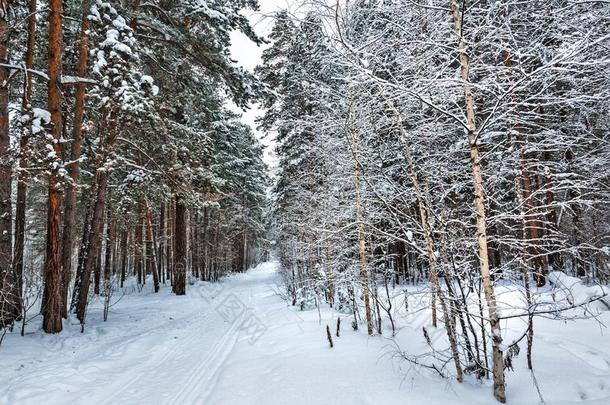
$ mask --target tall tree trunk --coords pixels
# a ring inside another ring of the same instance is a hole
[[[173,278],[172,290],[177,295],[185,295],[186,283],[187,249],[186,209],[181,195],[177,193],[175,204],[174,237],[174,255]]]
[[[94,274],[94,294],[99,296],[100,292],[100,287],[102,267],[102,259],[103,235],[100,240],[96,255],[96,260],[93,272]],[[103,233],[103,226],[102,231]]]
[[[199,278],[200,265],[199,248],[199,239],[198,230],[199,214],[196,209],[191,217],[190,227],[191,229],[191,247],[190,251],[191,255],[192,271],[194,277]]]
[[[20,153],[18,179],[17,188],[15,222],[15,242],[13,260],[13,269],[15,280],[15,289],[14,293],[16,300],[15,315],[19,318],[21,314],[23,277],[26,221],[26,206],[28,170],[29,164],[28,156],[29,152],[29,139],[31,135],[31,126],[28,128],[24,128],[20,140]],[[36,16],[37,0],[30,0],[29,6],[27,46],[25,58],[25,73],[24,88],[22,100],[22,113],[28,113],[31,109],[32,83],[32,73],[28,70],[33,69],[34,56],[34,52],[36,44]]]
[[[81,284],[78,290],[78,294],[76,308],[77,317],[83,326],[84,325],[87,305],[91,274],[97,261],[103,228],[104,222],[104,213],[107,181],[108,181],[106,171],[98,171],[97,175],[98,179],[97,182],[98,186],[96,200],[91,219],[91,223],[89,231],[87,250],[84,256],[84,260]]]
[[[166,278],[171,286],[172,282],[173,252],[173,244],[174,236],[173,238],[174,216],[174,202],[172,198],[168,203],[166,208],[167,210],[167,220],[166,229],[167,233],[166,250],[165,258],[166,262],[165,266],[166,270]]]
[[[521,215],[523,222],[523,234],[522,238],[525,244],[522,251],[523,263],[523,279],[526,296],[526,303],[530,309],[532,302],[529,277],[529,263],[531,254],[534,270],[534,275],[539,287],[545,285],[545,273],[544,264],[539,250],[540,234],[539,236],[540,225],[535,213],[535,204],[532,192],[528,161],[526,154],[526,144],[521,126],[518,122],[514,127],[516,134],[516,142],[518,147],[521,178],[516,180],[516,190],[519,197],[519,205],[521,208]],[[528,319],[527,350],[527,358],[528,368],[532,371],[533,321],[531,314]],[[507,40],[505,41],[504,61],[512,80],[512,74],[513,64],[512,57]]]
[[[113,256],[113,251],[115,243],[116,225],[116,219],[113,214],[113,209],[112,204],[109,196],[109,201],[107,205],[107,210],[106,219],[107,223],[106,240],[104,267],[103,278],[105,283],[107,284],[110,280],[112,272],[114,255]],[[106,290],[107,285],[104,285]]]
[[[514,127],[516,138],[516,143],[519,151],[519,155],[521,178],[522,183],[521,190],[522,200],[526,207],[524,214],[525,228],[527,237],[525,242],[534,266],[534,275],[538,287],[543,287],[546,281],[544,263],[539,249],[540,237],[540,224],[536,216],[536,209],[534,197],[532,191],[528,160],[526,153],[526,142],[521,125],[517,123]],[[512,72],[513,64],[510,50],[506,47],[503,53],[505,66]]]
[[[175,202],[172,198],[168,203],[167,209],[168,211],[168,220],[167,229],[168,235],[166,247],[167,247],[166,261],[166,265],[167,277],[171,285],[173,285],[173,274],[174,252],[174,244],[175,236],[174,238],[175,210]]]
[[[48,183],[48,198],[47,229],[45,277],[43,311],[43,328],[48,334],[62,331],[62,277],[60,263],[60,235],[61,213],[61,183],[59,177],[59,168],[56,164],[50,168]],[[62,51],[62,0],[49,0],[49,25],[48,68],[48,109],[51,115],[53,149],[57,160],[62,156],[60,141],[62,129],[61,96],[60,88]]]
[[[121,260],[120,269],[120,287],[123,288],[126,277],[128,256],[129,256],[128,244],[129,234],[127,224],[123,224],[123,228],[121,232],[120,251]]]
[[[506,402],[504,370],[504,361],[502,349],[502,337],[495,296],[490,274],[487,244],[485,198],[477,137],[478,133],[476,128],[474,102],[469,81],[470,60],[466,50],[466,44],[462,32],[462,12],[455,0],[449,0],[454,24],[454,30],[458,39],[459,59],[461,70],[461,78],[464,83],[464,97],[468,130],[468,138],[470,145],[470,153],[473,176],[474,190],[474,205],[476,216],[479,263],[479,267],[483,289],[488,309],[492,338],[494,395],[499,402]]]
[[[209,211],[208,207],[204,207],[203,210],[204,212],[202,238],[203,251],[202,264],[203,264],[202,269],[201,279],[205,281],[205,280],[209,280],[209,253],[208,244],[209,246],[208,238],[209,216]]]
[[[146,224],[148,245],[151,249],[146,253],[152,256],[150,261],[151,265],[150,269],[152,273],[153,277],[153,288],[155,293],[159,293],[159,264],[156,255],[156,242],[154,238],[152,215],[151,211],[146,201],[143,202],[146,216]]]
[[[80,172],[79,167],[81,154],[83,133],[83,126],[85,111],[86,89],[86,83],[79,82],[76,88],[70,160],[67,169],[71,181],[67,183],[66,192],[64,200],[64,210],[62,244],[61,261],[63,284],[62,296],[63,302],[63,316],[67,317],[67,304],[69,284],[72,271],[72,259],[77,198],[77,184]],[[89,51],[89,40],[90,22],[89,17],[92,0],[83,0],[78,55],[76,75],[80,77],[86,77]]]
[[[143,285],[145,274],[144,276],[143,249],[143,227],[142,229],[144,212],[143,212],[141,203],[139,204],[137,214],[137,220],[135,232],[134,249],[134,262],[135,260],[134,270],[135,274],[136,272],[138,285]]]
[[[248,269],[249,266],[248,261],[248,248],[247,229],[244,223],[243,235],[242,252],[242,266],[241,271],[244,272]]]
[[[1,66],[0,71],[0,328],[12,323],[15,317],[15,298],[13,294],[15,283],[12,266],[12,206],[11,202],[12,194],[12,164],[9,154],[10,147],[9,124],[9,94],[8,81],[10,72],[7,67]],[[0,63],[7,64],[9,51],[9,37],[8,14],[11,1],[6,0],[0,0]]]
[[[96,175],[93,181],[97,186],[97,192],[89,232],[87,251],[84,256],[84,262],[80,288],[78,288],[78,299],[76,309],[77,317],[84,328],[91,273],[97,260],[104,224],[104,214],[107,194],[109,171],[103,167],[107,158],[111,155],[116,137],[116,123],[113,118],[110,118],[109,127],[106,138],[100,142],[100,154],[96,162]]]
[[[94,196],[88,197],[85,211],[85,217],[83,223],[82,235],[78,255],[77,269],[74,282],[74,288],[72,293],[72,297],[69,309],[71,312],[76,306],[78,301],[80,285],[82,285],[82,281],[86,256],[85,256],[88,251],[89,239],[91,223],[91,219],[93,212]],[[92,193],[96,192],[97,186],[94,182],[91,186],[89,192]]]
[[[162,202],[160,210],[160,222],[159,226],[160,236],[160,243],[158,251],[159,274],[161,283],[165,284],[166,277],[165,266],[166,265],[165,260],[167,241],[167,233],[166,226],[167,228],[166,204]]]

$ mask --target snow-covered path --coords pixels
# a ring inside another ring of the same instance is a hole
[[[199,283],[188,286],[187,296],[175,297],[166,286],[156,295],[147,283],[142,292],[129,290],[112,309],[108,323],[102,321],[102,306],[99,301],[92,303],[85,334],[75,321],[67,322],[61,335],[45,335],[34,322],[28,329],[38,331],[21,337],[16,333],[8,335],[0,348],[0,405],[134,404],[215,405],[333,405],[456,404],[481,405],[494,404],[489,381],[467,378],[462,385],[452,379],[442,379],[432,372],[412,367],[408,362],[394,359],[395,348],[391,339],[376,335],[368,338],[365,330],[353,331],[347,317],[342,324],[341,338],[334,337],[335,348],[330,349],[326,337],[326,324],[334,331],[338,314],[330,309],[303,311],[288,305],[279,295],[278,263],[271,261],[241,274],[229,276],[219,283]],[[602,325],[610,321],[610,313],[604,313],[599,319],[565,323],[549,319],[536,319],[535,361],[538,380],[547,403],[557,405],[606,405],[610,399],[610,347]],[[525,355],[515,361],[515,370],[507,373],[510,402],[516,404],[539,404],[539,398],[525,363]],[[403,321],[396,340],[411,353],[428,350],[419,323]],[[522,328],[515,319],[512,324],[504,324],[502,329],[515,336]],[[391,336],[391,331],[386,329],[383,336]]]
[[[387,357],[387,342],[381,338],[368,340],[361,334],[354,334],[348,324],[332,350],[327,345],[324,325],[319,325],[317,311],[299,312],[287,306],[277,293],[277,262],[268,262],[243,274],[231,276],[220,283],[191,286],[187,297],[174,297],[166,288],[159,294],[132,294],[124,296],[113,309],[108,322],[101,323],[100,304],[93,304],[85,334],[81,334],[77,325],[68,325],[62,334],[53,336],[36,333],[25,337],[9,336],[0,350],[0,404],[284,404],[379,403],[379,392],[383,393],[383,404],[404,403],[400,374],[393,370]]]

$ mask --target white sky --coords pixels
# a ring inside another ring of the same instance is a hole
[[[256,66],[261,63],[261,58],[262,52],[267,45],[259,47],[248,39],[244,34],[234,32],[231,37],[232,43],[230,50],[233,59],[237,60],[238,64],[252,72]],[[264,37],[270,33],[273,23],[272,17],[274,13],[282,9],[290,9],[291,0],[259,0],[260,10],[257,12],[247,14],[257,34]],[[264,134],[256,130],[254,119],[262,113],[255,104],[250,109],[241,113],[243,114],[242,121],[251,126],[258,136],[262,143],[266,147],[264,161],[270,166],[272,174],[277,164],[277,159],[273,151],[275,143],[274,144],[273,133],[264,138]],[[238,111],[236,107],[232,106],[234,110]]]

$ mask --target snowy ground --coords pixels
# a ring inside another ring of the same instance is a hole
[[[37,331],[26,336],[8,335],[0,350],[0,404],[221,404],[351,404],[493,404],[490,385],[472,379],[460,384],[411,367],[393,356],[394,346],[390,339],[377,336],[368,338],[365,331],[354,332],[346,319],[340,338],[334,337],[335,347],[330,349],[326,340],[326,323],[334,330],[338,314],[323,308],[321,325],[316,310],[302,312],[286,304],[278,294],[277,262],[268,262],[246,273],[226,278],[222,283],[192,285],[186,297],[174,297],[166,287],[157,295],[147,292],[127,294],[112,308],[109,321],[103,323],[100,303],[94,304],[88,316],[89,325],[82,335],[78,324],[69,324],[61,335],[46,335]],[[534,359],[537,377],[544,399],[550,404],[610,404],[610,338],[599,324],[591,320],[566,323],[541,319],[536,325],[537,336]],[[515,371],[507,374],[509,403],[536,404],[539,400],[522,356],[515,363]],[[423,342],[420,326],[404,324],[396,338],[403,349],[417,351]],[[600,320],[610,322],[607,312]]]

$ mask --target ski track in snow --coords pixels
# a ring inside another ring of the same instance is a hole
[[[144,387],[149,383],[146,379],[147,375],[147,370],[153,370],[158,366],[164,364],[181,351],[193,346],[197,343],[198,337],[196,334],[192,334],[187,337],[186,341],[182,340],[163,352],[161,356],[153,356],[143,365],[134,367],[130,372],[134,378],[129,378],[125,381],[118,380],[118,387],[112,387],[107,390],[109,395],[103,393],[104,399],[95,403],[111,405],[118,402],[136,386],[141,383]],[[192,326],[202,326],[209,317],[203,317],[197,324]]]
[[[183,388],[176,393],[171,403],[177,405],[195,403],[204,403],[215,388],[218,378],[218,374],[225,361],[235,346],[240,334],[240,328],[246,314],[245,310],[237,320],[233,321],[229,329],[218,341],[207,357],[198,364],[194,369],[190,371],[187,380],[182,382]],[[248,304],[252,304],[252,294],[250,290],[249,300]]]
[[[85,334],[81,334],[79,325],[66,322],[64,333],[50,336],[39,331],[25,336],[9,335],[0,350],[0,405],[90,405],[144,404],[191,405],[335,405],[462,404],[485,405],[494,403],[490,383],[468,379],[462,384],[442,379],[393,358],[393,346],[388,328],[381,336],[366,337],[366,330],[352,331],[348,317],[342,324],[341,337],[333,336],[335,347],[330,350],[326,337],[326,324],[334,331],[338,314],[327,307],[321,308],[321,321],[316,310],[302,312],[283,301],[276,292],[279,281],[277,262],[271,261],[241,274],[229,276],[209,289],[198,290],[201,285],[190,286],[186,296],[176,298],[166,286],[158,295],[146,292],[127,295],[112,309],[108,323],[101,322],[101,303],[93,302]],[[548,404],[575,404],[598,405],[610,403],[610,345],[594,323],[565,324],[543,319],[536,322],[534,364],[543,395]],[[538,404],[539,400],[525,365],[525,355],[515,359],[515,372],[507,373],[509,402],[516,404]],[[401,347],[410,351],[427,350],[420,329],[406,323],[396,336]],[[228,298],[237,298],[243,309],[235,319],[226,320],[218,310]],[[253,343],[243,323],[249,316],[255,316],[266,328],[265,333]],[[514,323],[512,333],[518,333],[522,325]]]

